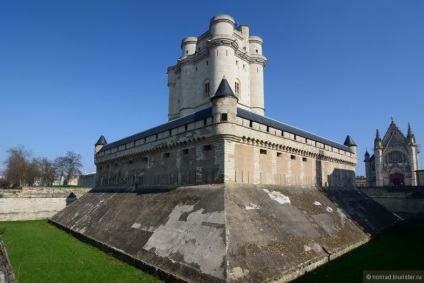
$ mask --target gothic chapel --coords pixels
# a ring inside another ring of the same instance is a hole
[[[365,164],[367,187],[396,186],[418,186],[416,172],[419,168],[418,163],[418,155],[419,151],[415,139],[414,135],[408,123],[408,131],[406,137],[400,131],[392,118],[391,124],[382,140],[379,131],[377,130],[374,142],[374,153],[371,157],[367,150],[365,156]]]

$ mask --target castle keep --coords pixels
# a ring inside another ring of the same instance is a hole
[[[354,170],[356,163],[356,145],[348,135],[343,144],[337,143],[264,116],[263,70],[267,60],[262,54],[262,39],[249,35],[248,26],[236,26],[233,18],[227,15],[219,15],[212,18],[208,31],[199,37],[189,37],[182,41],[182,54],[176,65],[168,68],[169,84],[169,117],[166,123],[111,143],[101,136],[95,145],[96,187],[50,219],[56,225],[116,256],[144,269],[159,273],[171,282],[287,282],[368,241],[371,236],[396,221],[395,216],[354,188]]]
[[[176,65],[168,68],[169,104],[169,121],[162,125],[109,144],[103,136],[98,141],[95,146],[95,163],[97,167],[97,186],[105,187],[116,186],[136,187],[150,185],[190,185],[228,182],[258,184],[324,186],[353,186],[356,161],[356,146],[351,137],[347,137],[343,145],[269,118],[264,115],[264,98],[263,71],[267,61],[262,54],[263,40],[259,37],[250,35],[248,26],[236,26],[233,18],[227,15],[219,15],[211,18],[209,30],[199,37],[186,37],[181,44],[182,54]]]

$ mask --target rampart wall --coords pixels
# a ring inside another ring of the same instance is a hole
[[[236,118],[234,123],[215,123],[210,117],[204,119],[159,132],[155,132],[142,138],[119,145],[100,152],[96,155],[97,173],[97,186],[105,187],[112,186],[180,185],[192,185],[228,182],[257,184],[321,186],[354,186],[354,168],[356,164],[356,153],[332,146],[239,117]]]
[[[369,196],[388,210],[395,213],[403,218],[424,218],[424,187],[416,187],[413,186],[409,187],[396,187],[374,188],[360,188],[359,190]]]
[[[25,187],[20,190],[0,190],[0,221],[12,221],[29,220],[46,219],[51,217],[64,208],[76,198],[68,198],[72,193],[78,198],[88,192],[91,188],[84,189],[80,188],[76,189],[62,188],[32,187]]]

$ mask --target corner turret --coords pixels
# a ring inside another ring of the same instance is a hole
[[[98,153],[103,147],[103,146],[107,144],[107,142],[104,136],[102,134],[96,143],[95,146],[95,153]]]
[[[220,84],[214,96],[210,99],[212,103],[213,111],[213,115],[214,123],[225,122],[235,122],[237,113],[237,108],[238,100],[224,75],[222,79]]]
[[[349,147],[352,151],[352,152],[356,154],[357,146],[353,140],[350,135],[347,135],[347,136],[345,140],[344,145]]]

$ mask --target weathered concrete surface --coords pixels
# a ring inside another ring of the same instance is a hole
[[[10,264],[10,263],[6,249],[1,236],[0,237],[0,283],[16,283],[16,282],[12,268]]]
[[[287,187],[264,185],[221,184],[179,188],[171,190],[157,188],[136,190],[114,189],[94,189],[51,218],[52,222],[87,240],[127,258],[131,258],[183,281],[196,282],[246,282],[287,281],[295,278],[323,263],[368,241],[370,235],[397,221],[394,216],[375,202],[355,190],[329,190],[321,191],[315,188]]]
[[[69,198],[72,192],[78,198],[90,190],[90,189],[43,188],[37,187],[26,187],[21,190],[0,190],[0,221],[10,221],[27,220],[46,219],[51,217],[55,214],[63,209],[69,202]]]
[[[403,218],[424,218],[424,187],[384,187],[382,188],[361,188],[360,191],[367,195],[379,203],[383,206],[390,211],[395,213]]]

